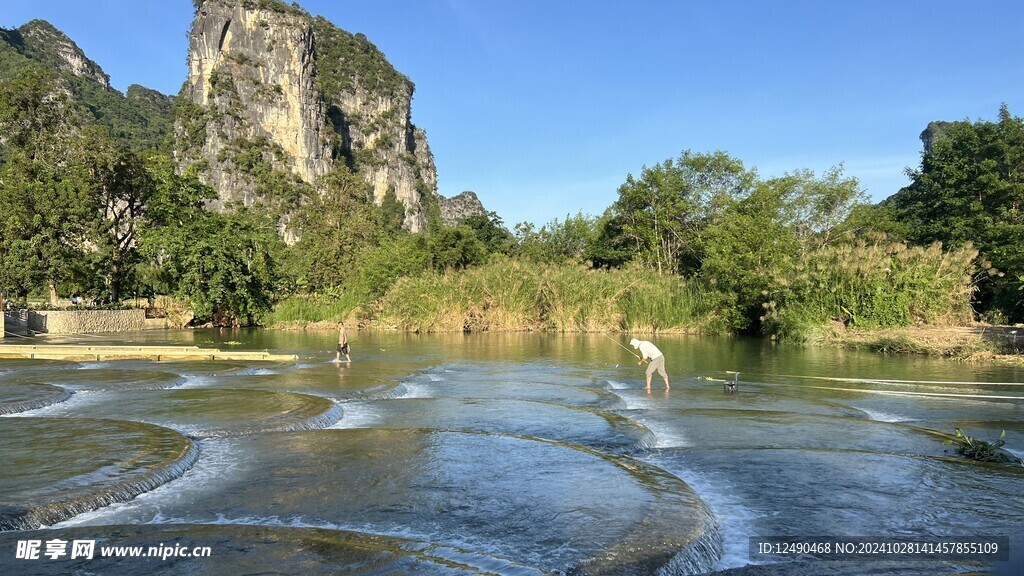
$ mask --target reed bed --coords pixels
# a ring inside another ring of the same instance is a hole
[[[433,331],[540,330],[556,332],[632,331],[700,331],[712,314],[704,292],[683,279],[639,268],[626,270],[597,270],[574,264],[541,264],[502,258],[485,265],[458,272],[428,272],[400,280],[377,304],[377,320],[405,330],[429,332]]]

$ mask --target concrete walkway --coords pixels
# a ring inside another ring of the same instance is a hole
[[[192,346],[162,346],[130,345],[122,346],[100,345],[41,345],[1,344],[0,349],[0,358],[46,359],[96,361],[126,359],[175,360],[201,360],[272,361],[287,362],[298,360],[296,355],[273,354],[268,351],[224,351],[217,349]]]

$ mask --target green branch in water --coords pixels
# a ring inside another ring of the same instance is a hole
[[[956,453],[969,459],[982,462],[990,462],[1008,464],[1024,464],[1020,459],[1006,453],[1002,448],[1005,444],[1005,430],[1003,430],[998,440],[992,443],[966,435],[960,428],[955,428],[955,438],[947,440],[943,444],[957,444]]]

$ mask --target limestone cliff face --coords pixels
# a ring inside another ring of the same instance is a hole
[[[410,114],[414,85],[409,79],[395,70],[380,51],[363,34],[352,34],[338,28],[323,18],[317,18],[312,22],[317,44],[316,57],[320,72],[319,83],[323,91],[331,126],[338,137],[337,152],[349,165],[356,166],[373,187],[375,200],[379,203],[389,194],[393,194],[406,208],[405,226],[413,231],[424,230],[426,223],[426,203],[432,202],[436,189],[436,171],[424,132],[412,123]]]
[[[441,218],[444,223],[449,226],[456,226],[468,217],[475,216],[484,216],[487,212],[475,193],[471,191],[465,191],[451,198],[439,197],[439,205]]]
[[[365,37],[350,34],[319,18],[312,18],[302,10],[273,0],[208,0],[199,5],[190,35],[189,75],[181,94],[196,106],[189,112],[179,115],[176,126],[178,161],[183,165],[198,162],[205,167],[205,179],[219,191],[221,207],[227,201],[239,201],[247,205],[265,199],[267,170],[254,168],[259,164],[310,184],[341,162],[356,170],[372,185],[375,200],[380,203],[391,193],[406,207],[405,227],[417,232],[425,228],[427,203],[434,200],[436,173],[425,137],[409,120],[413,84],[395,71]]]
[[[306,17],[300,14],[248,7],[246,2],[208,1],[199,8],[192,26],[188,59],[189,75],[181,93],[205,111],[205,136],[199,150],[182,151],[182,161],[205,160],[207,182],[218,190],[221,202],[238,201],[250,206],[257,198],[255,177],[237,157],[255,147],[265,161],[296,174],[305,182],[311,182],[331,168],[331,148],[329,139],[322,133],[325,127],[324,107],[314,87],[313,37]]]

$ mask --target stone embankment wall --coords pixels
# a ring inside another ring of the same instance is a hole
[[[128,310],[74,310],[52,311],[30,311],[28,315],[28,328],[35,332],[53,334],[92,333],[97,332],[122,332],[139,331],[145,328],[145,312],[142,308]]]
[[[15,337],[21,335],[27,335],[28,311],[15,309],[4,311],[2,315],[3,319],[3,325],[2,327],[4,336],[8,336]]]

